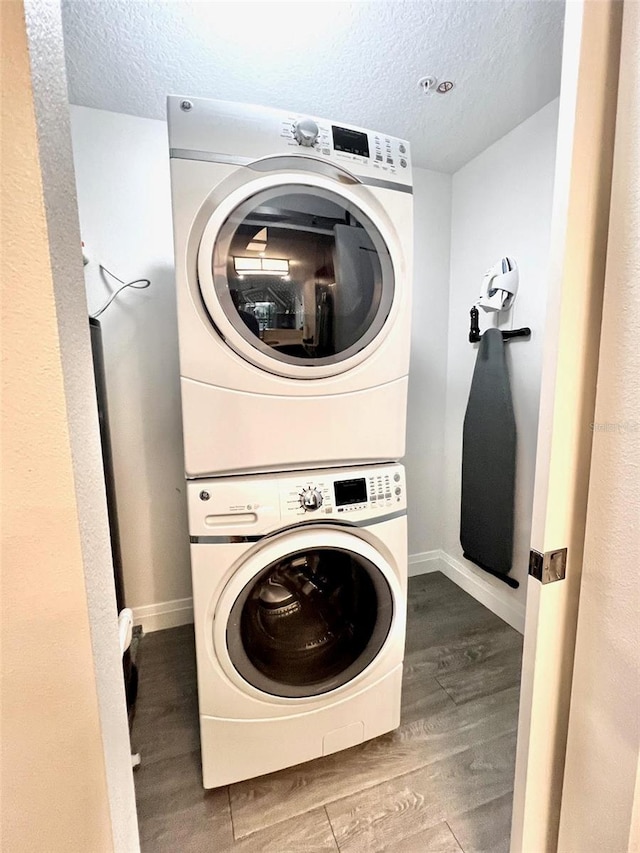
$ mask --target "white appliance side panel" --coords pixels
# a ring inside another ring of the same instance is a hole
[[[345,747],[376,737],[397,728],[400,723],[402,668],[401,663],[380,681],[358,694],[339,702],[328,701],[327,706],[314,711],[274,719],[244,720],[221,719],[208,716],[200,716],[203,777],[204,788],[212,788],[251,778],[316,758],[335,750],[334,744],[341,741]],[[340,739],[340,733],[346,729],[355,734],[350,742]],[[359,731],[361,736],[354,736]]]
[[[269,396],[231,391],[182,378],[181,383],[186,477],[190,478],[251,471],[288,470],[401,459],[405,451],[407,393],[408,379],[404,378],[363,392],[319,397]]]

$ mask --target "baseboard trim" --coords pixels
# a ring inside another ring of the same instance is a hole
[[[474,571],[443,551],[439,553],[440,561],[440,570],[451,580],[467,592],[520,633],[524,635],[525,621],[525,606],[519,602],[509,601],[502,595],[502,591],[495,588],[483,578],[478,576]],[[509,588],[505,586],[505,593],[509,592]]]
[[[429,573],[441,570],[441,567],[438,562],[442,556],[441,550],[431,550],[433,551],[421,552],[408,556],[408,576],[411,577]]]
[[[193,622],[193,598],[185,598],[132,608],[134,621],[134,625],[141,626],[144,634],[175,627]]]

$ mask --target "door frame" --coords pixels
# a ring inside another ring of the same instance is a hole
[[[615,0],[568,0],[566,10],[551,233],[549,282],[535,478],[531,547],[542,554],[567,548],[566,577],[546,584],[530,575],[528,579],[511,841],[511,853],[551,853],[557,849],[586,520],[591,452],[608,233],[622,14],[622,3]]]
[[[549,320],[546,336],[532,543],[540,551],[569,546],[566,580],[545,587],[529,578],[511,853],[541,853],[555,849],[561,792],[586,508],[591,436],[584,433],[593,414],[611,174],[602,164],[611,154],[615,122],[615,87],[619,57],[619,25],[622,3],[617,0],[567,0],[552,237]],[[115,850],[125,853],[139,849],[126,708],[120,672],[121,662],[111,613],[115,599],[112,583],[104,583],[110,560],[96,405],[91,370],[91,357],[70,132],[60,2],[24,0],[40,151],[40,157],[63,366],[83,554]],[[548,655],[556,662],[543,681],[539,662]],[[590,299],[579,298],[580,285],[588,280]],[[563,455],[570,460],[573,476],[565,480]]]

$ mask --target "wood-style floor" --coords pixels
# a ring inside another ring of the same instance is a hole
[[[322,851],[412,853],[507,853],[509,841],[521,657],[520,635],[438,572],[410,579],[402,722],[397,731],[342,752],[252,780],[207,792],[201,786],[193,626],[183,626],[142,637],[137,653],[140,683],[132,740],[133,750],[141,753],[142,763],[135,775],[141,842],[144,853],[249,853],[313,853]]]

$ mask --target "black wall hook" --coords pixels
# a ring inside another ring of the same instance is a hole
[[[479,327],[479,312],[477,307],[473,306],[470,311],[470,323],[469,342],[474,343],[479,342],[482,336]],[[502,331],[502,335],[503,341],[509,340],[513,338],[530,337],[532,330],[528,327],[524,327],[519,329]]]

